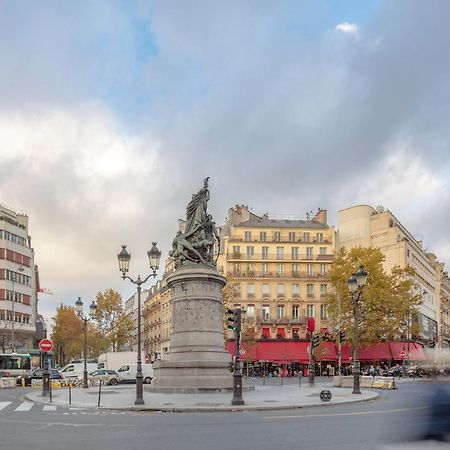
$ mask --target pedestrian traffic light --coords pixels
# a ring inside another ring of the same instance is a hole
[[[345,341],[346,335],[345,331],[342,331],[342,329],[339,333],[339,337],[340,343],[343,343]]]
[[[318,347],[319,343],[320,338],[318,334],[313,334],[312,337],[311,342],[312,340],[312,348]]]
[[[436,345],[436,341],[435,337],[432,337],[429,342],[429,346],[430,348],[434,348]]]
[[[235,309],[228,309],[227,312],[228,317],[227,320],[229,323],[227,327],[228,328],[232,330],[236,333],[240,333],[241,329],[241,311],[240,307]]]

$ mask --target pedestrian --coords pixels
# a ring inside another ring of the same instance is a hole
[[[376,373],[375,369],[373,365],[371,365],[368,372],[369,376],[375,377]]]

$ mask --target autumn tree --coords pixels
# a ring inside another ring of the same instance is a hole
[[[367,281],[359,301],[359,338],[362,345],[372,344],[384,339],[388,340],[397,339],[403,336],[411,335],[410,325],[411,319],[416,312],[422,298],[414,280],[414,270],[410,267],[402,268],[395,266],[389,274],[383,269],[384,255],[379,249],[373,247],[367,248],[358,247],[348,251],[343,248],[339,250],[332,264],[329,275],[334,292],[328,296],[328,309],[330,317],[341,330],[345,331],[347,340],[352,342],[354,337],[354,302],[348,290],[348,280],[358,269],[362,265],[368,274]]]
[[[61,304],[57,311],[56,315],[53,319],[54,323],[51,338],[54,344],[55,359],[60,365],[64,365],[72,359],[80,356],[83,348],[83,326],[81,320],[77,315],[74,308]]]
[[[134,325],[132,319],[125,314],[121,295],[112,289],[108,289],[104,292],[99,292],[96,297],[97,307],[94,317],[97,329],[103,335],[106,347],[116,351],[128,342]]]

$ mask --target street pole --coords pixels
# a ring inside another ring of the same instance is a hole
[[[82,319],[84,323],[84,360],[83,381],[83,388],[88,388],[88,380],[87,359],[87,323],[88,319],[84,317],[82,317]]]
[[[145,403],[143,399],[143,375],[142,371],[141,348],[141,286],[142,282],[141,281],[140,276],[138,276],[137,281],[138,305],[138,313],[137,334],[138,332],[137,341],[137,362],[136,385],[136,396],[135,405],[142,405]]]
[[[15,300],[15,291],[15,278],[16,274],[14,271],[12,274],[12,296],[11,300],[12,306],[12,316],[11,337],[11,341],[12,353],[15,353]]]
[[[48,358],[48,353],[44,351],[43,375],[42,395],[43,397],[51,395],[50,394],[50,376]]]
[[[338,314],[339,328],[338,349],[338,376],[341,376],[342,372],[341,373],[342,358],[342,354],[341,329],[341,297],[338,293]]]
[[[235,361],[233,375],[233,397],[231,403],[233,405],[243,405],[245,404],[242,393],[242,378],[243,376],[241,367],[240,356],[240,340],[241,318],[241,308],[236,309],[237,323],[237,328],[234,332],[235,336]]]
[[[314,387],[315,383],[315,372],[314,361],[313,338],[314,334],[315,333],[311,332],[310,341],[309,359],[308,378],[308,382],[310,387]]]
[[[354,343],[354,359],[353,378],[354,378],[352,394],[361,394],[360,388],[360,384],[359,355],[359,321],[359,302],[360,296],[362,291],[360,290],[357,295],[354,299],[354,312],[355,320]]]

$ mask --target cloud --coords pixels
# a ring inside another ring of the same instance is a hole
[[[336,25],[335,29],[342,32],[352,34],[356,36],[358,35],[359,29],[358,31],[358,26],[355,24],[347,22],[343,22]]]

